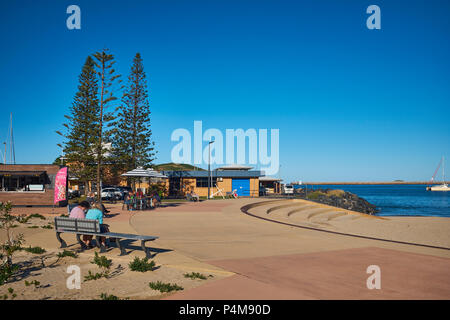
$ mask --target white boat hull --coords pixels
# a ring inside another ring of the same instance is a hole
[[[430,189],[432,191],[450,191],[450,187],[446,184],[441,185],[431,186]]]

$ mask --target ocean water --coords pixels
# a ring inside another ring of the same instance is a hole
[[[321,188],[340,189],[353,193],[365,199],[369,202],[377,206],[380,211],[377,215],[384,216],[429,216],[450,217],[450,192],[438,192],[426,191],[426,185],[323,185],[319,186],[308,186],[308,189],[312,188],[315,189]],[[297,188],[302,186],[294,186]]]

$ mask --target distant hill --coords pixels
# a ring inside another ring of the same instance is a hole
[[[201,171],[205,171],[207,170],[198,167],[187,164],[167,163],[164,164],[154,165],[154,169],[158,171],[172,171],[170,170],[177,171],[185,171],[194,170]]]

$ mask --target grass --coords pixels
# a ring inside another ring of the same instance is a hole
[[[200,273],[196,272],[191,272],[193,273],[188,273],[184,274],[185,279],[186,278],[197,279],[206,280],[207,278],[206,276]]]
[[[131,262],[129,264],[130,269],[133,271],[144,272],[149,271],[153,271],[154,267],[155,267],[155,263],[154,261],[148,262],[148,258],[144,258],[140,259],[138,257],[134,257],[136,258]]]
[[[49,223],[48,225],[42,226],[41,227],[41,228],[46,229],[53,229],[53,226]]]
[[[154,290],[157,290],[163,293],[174,291],[177,291],[185,289],[177,284],[163,283],[160,281],[156,281],[158,282],[151,282],[149,283],[149,287]]]
[[[39,226],[33,225],[34,226],[29,226],[26,228],[34,229],[39,228]]]
[[[21,248],[21,249],[26,251],[30,253],[37,254],[42,254],[46,252],[46,250],[45,249],[38,246],[34,247],[29,246],[28,248]]]

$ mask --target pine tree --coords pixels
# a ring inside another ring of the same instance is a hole
[[[89,183],[95,176],[95,168],[96,160],[93,148],[96,142],[98,135],[98,121],[99,107],[97,97],[98,87],[96,73],[94,67],[94,60],[88,55],[79,78],[78,92],[75,95],[70,111],[70,115],[64,115],[69,122],[62,125],[67,129],[64,134],[59,131],[56,132],[66,139],[62,145],[58,144],[63,150],[65,157],[65,163],[70,164],[71,175],[75,176],[81,182],[85,184],[85,193],[89,188]]]
[[[152,134],[150,126],[150,109],[148,95],[146,75],[144,71],[143,60],[138,52],[134,58],[127,84],[122,99],[122,103],[119,108],[118,119],[115,123],[115,132],[113,146],[113,152],[117,171],[128,171],[140,167],[150,167],[155,156],[154,147],[154,143],[151,138]],[[130,186],[131,179],[127,182]]]
[[[98,201],[101,202],[101,183],[103,174],[102,165],[108,152],[104,147],[106,143],[110,142],[111,127],[115,118],[114,111],[108,111],[108,108],[111,107],[111,102],[117,99],[114,95],[114,91],[118,89],[116,86],[122,82],[118,79],[121,75],[116,74],[113,66],[115,63],[113,55],[108,53],[109,49],[104,49],[100,52],[97,52],[93,55],[95,59],[94,62],[99,83],[98,102],[99,100],[99,119],[97,128],[98,132],[97,140],[95,144],[95,148],[97,164],[96,180],[97,184],[97,193]]]

